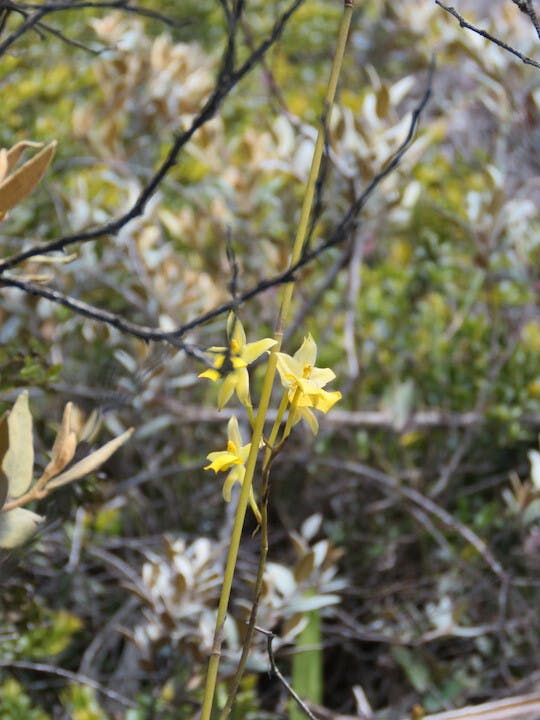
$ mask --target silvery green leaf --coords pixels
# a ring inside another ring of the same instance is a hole
[[[540,491],[540,453],[536,450],[528,450],[528,457],[531,467],[531,472],[530,474],[532,483],[537,491]]]
[[[40,523],[44,520],[43,516],[22,508],[17,508],[0,514],[0,548],[11,549],[20,545],[27,541],[36,531]]]
[[[30,487],[32,480],[34,457],[33,442],[32,419],[28,402],[28,392],[24,391],[18,397],[7,418],[8,438],[9,446],[4,456],[1,467],[8,480],[9,486],[8,493],[10,497],[17,498],[24,494]]]
[[[332,595],[329,594],[325,595],[311,596],[299,598],[292,602],[288,609],[295,612],[307,612],[338,604],[341,602],[341,598],[337,595]]]

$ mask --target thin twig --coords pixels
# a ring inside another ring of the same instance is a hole
[[[41,29],[56,37],[66,44],[70,46],[88,53],[94,56],[98,56],[102,54],[103,50],[97,50],[79,41],[70,38],[56,28],[44,22],[39,22],[36,29]]]
[[[133,708],[138,708],[137,703],[115,691],[110,689],[93,679],[83,674],[77,673],[49,664],[24,661],[18,661],[0,660],[0,667],[7,668],[15,668],[34,671],[58,676],[72,682],[80,683],[92,688],[103,695],[126,707]]]
[[[168,333],[151,327],[137,324],[125,319],[120,315],[96,307],[66,295],[50,287],[44,287],[30,281],[4,275],[0,277],[0,285],[17,288],[30,295],[44,298],[69,309],[84,317],[104,323],[130,335],[146,341],[167,341],[201,362],[206,362],[205,356],[195,346],[185,343],[179,338],[168,338]]]
[[[381,486],[384,490],[400,494],[440,520],[445,526],[461,535],[464,540],[474,547],[489,567],[501,580],[505,580],[508,576],[504,569],[483,540],[470,528],[423,494],[413,488],[400,483],[394,478],[381,471],[360,463],[345,462],[329,459],[318,458],[317,462],[325,466],[344,471],[366,478]]]
[[[534,9],[532,0],[512,0],[517,6],[521,12],[528,16],[532,23],[540,40],[540,22],[537,15],[536,10]]]
[[[147,18],[156,20],[174,29],[180,29],[192,24],[192,20],[186,20],[178,21],[153,9],[132,3],[128,0],[112,0],[101,2],[85,1],[70,3],[66,2],[62,3],[43,3],[43,4],[11,2],[7,0],[3,0],[0,5],[8,9],[19,10],[44,10],[47,14],[64,11],[70,11],[84,9],[118,9],[128,13],[136,14]]]
[[[265,54],[280,38],[287,23],[297,9],[303,4],[304,0],[295,0],[276,22],[270,33],[238,68],[234,68],[234,61],[236,42],[234,35],[229,34],[214,90],[188,128],[180,133],[172,144],[164,160],[146,185],[141,191],[129,210],[117,218],[97,227],[84,232],[65,236],[50,242],[32,246],[26,250],[5,260],[0,263],[0,274],[35,256],[56,251],[62,251],[74,244],[88,242],[106,236],[115,236],[132,220],[142,215],[148,203],[171,170],[177,163],[181,151],[191,139],[197,130],[213,118],[217,113],[224,99],[232,90],[259,62]],[[42,12],[33,24],[39,21],[44,13]]]
[[[486,31],[471,24],[451,6],[446,5],[440,0],[435,0],[435,3],[455,18],[457,19],[461,27],[472,31],[481,36],[505,50],[520,59],[523,63],[540,69],[540,63],[523,54],[513,47]]]
[[[47,11],[40,7],[32,14],[27,16],[24,22],[2,42],[0,44],[0,57],[5,54],[9,47],[21,37],[26,32],[36,26],[47,13]],[[7,9],[17,9],[17,5],[12,8],[8,6]]]
[[[276,677],[282,685],[310,720],[318,720],[318,718],[314,715],[306,704],[302,700],[287,681],[277,666],[275,660],[273,652],[272,643],[276,636],[275,634],[260,627],[256,626],[256,630],[267,637],[267,652],[271,668],[272,675]]]
[[[92,319],[109,324],[126,333],[147,341],[163,341],[180,348],[201,360],[193,348],[182,342],[182,337],[195,328],[230,312],[269,289],[295,281],[297,272],[311,263],[328,250],[345,242],[356,227],[358,216],[375,190],[397,167],[413,140],[421,115],[429,100],[434,69],[432,64],[428,77],[427,87],[418,105],[413,111],[407,135],[387,165],[374,177],[345,214],[328,239],[300,257],[289,269],[261,281],[240,295],[233,301],[226,302],[171,331],[165,331],[124,320],[121,316],[74,299],[59,292],[18,278],[1,274],[5,271],[36,255],[65,249],[68,245],[98,238],[105,234],[115,234],[128,222],[142,213],[150,197],[176,161],[178,153],[195,131],[214,115],[222,99],[218,89],[216,89],[189,129],[182,134],[173,145],[166,160],[141,193],[133,206],[125,215],[105,225],[78,235],[64,237],[46,244],[33,247],[0,263],[0,283],[7,286],[16,287],[30,294],[48,299]],[[274,26],[273,34],[257,49],[228,82],[235,86],[238,73],[243,75],[247,72],[246,65],[252,66],[254,56],[263,54],[263,46],[267,49],[277,38],[282,31],[286,20],[304,0],[297,0]],[[222,73],[226,75],[225,64]]]

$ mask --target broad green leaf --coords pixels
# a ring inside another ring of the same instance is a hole
[[[57,488],[81,478],[97,469],[123,444],[127,441],[135,429],[131,428],[118,437],[112,440],[82,460],[71,467],[70,469],[54,478],[47,486],[50,489]]]
[[[24,391],[17,399],[7,419],[9,447],[4,456],[1,467],[9,482],[9,497],[16,498],[24,494],[30,487],[32,480],[34,457],[32,423],[32,418],[28,403],[28,392]]]
[[[7,212],[17,204],[33,190],[42,178],[54,155],[57,143],[53,141],[42,150],[7,177],[0,184],[0,217],[4,216]]]
[[[4,513],[0,513],[0,548],[9,549],[16,547],[22,544],[33,535],[44,518],[34,512],[21,508],[16,508]]]

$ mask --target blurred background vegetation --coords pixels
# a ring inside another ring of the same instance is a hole
[[[336,111],[328,121],[328,157],[312,242],[327,238],[347,208],[402,143],[436,55],[433,92],[412,148],[367,204],[353,237],[319,257],[301,276],[287,351],[294,351],[309,330],[319,343],[320,365],[334,368],[344,400],[322,423],[317,439],[300,429],[275,465],[271,500],[270,557],[259,624],[279,634],[275,657],[287,677],[307,621],[315,613],[322,652],[321,704],[337,713],[391,720],[410,716],[414,705],[430,712],[528,690],[538,681],[539,624],[540,474],[528,460],[540,427],[540,221],[540,72],[460,26],[431,0],[358,2]],[[74,401],[85,416],[98,407],[104,411],[100,442],[134,424],[137,434],[99,473],[43,502],[47,522],[29,546],[0,553],[0,716],[2,720],[195,718],[232,515],[221,498],[221,480],[202,472],[207,452],[224,444],[227,414],[215,411],[215,387],[196,378],[202,367],[179,351],[142,342],[13,288],[2,288],[0,311],[0,411],[10,408],[21,389],[29,389],[37,437],[36,458],[43,467],[65,402]],[[339,1],[307,0],[290,20],[282,39],[225,101],[219,114],[197,133],[140,218],[128,223],[118,235],[77,246],[70,263],[41,266],[38,258],[13,272],[50,272],[52,287],[139,323],[170,330],[229,299],[228,228],[240,268],[240,291],[283,269],[299,212],[341,10]],[[57,155],[44,183],[3,222],[0,246],[4,258],[35,242],[85,230],[125,212],[152,175],[178,130],[187,127],[212,89],[226,37],[222,8],[216,0],[149,1],[144,4],[176,22],[97,8],[56,12],[48,20],[60,33],[26,32],[2,57],[0,147],[10,147],[20,140],[58,141]],[[233,718],[285,718],[290,712],[284,688],[268,677],[264,638],[257,640]],[[460,2],[458,10],[529,56],[539,50],[534,30],[510,0],[487,3]],[[242,553],[220,690],[223,697],[238,654],[256,565],[257,541],[248,527]],[[249,0],[243,19],[239,56],[264,37],[287,4]],[[249,340],[270,335],[279,291],[274,288],[247,303],[240,312]],[[193,330],[188,340],[204,348],[224,342],[225,317]],[[22,19],[12,12],[3,35],[16,30]]]

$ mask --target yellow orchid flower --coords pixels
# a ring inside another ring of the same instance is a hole
[[[304,418],[315,435],[318,430],[318,422],[310,407],[327,413],[341,397],[341,393],[337,391],[329,392],[322,388],[336,377],[334,372],[328,368],[317,368],[315,364],[317,355],[317,347],[311,335],[308,334],[297,352],[292,356],[281,352],[277,353],[277,367],[283,386],[287,389],[289,401],[295,405],[293,424]]]
[[[243,483],[245,472],[245,465],[250,451],[251,443],[242,446],[242,439],[239,430],[237,418],[233,415],[228,422],[228,440],[226,450],[209,453],[207,457],[211,463],[203,468],[206,470],[214,470],[215,473],[230,470],[223,486],[223,497],[226,502],[230,502],[232,488],[235,483]],[[259,524],[261,523],[261,515],[255,500],[253,489],[251,489],[249,501],[254,514]]]
[[[235,391],[241,403],[250,409],[251,403],[249,389],[249,378],[247,366],[263,354],[271,349],[276,343],[274,339],[267,338],[251,343],[246,343],[246,336],[240,320],[231,312],[227,322],[227,334],[229,341],[229,347],[211,347],[208,351],[214,354],[214,367],[199,374],[199,377],[208,378],[214,382],[219,379],[224,379],[218,395],[218,408],[221,410]]]

